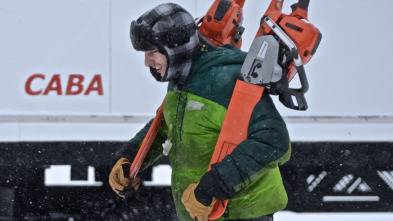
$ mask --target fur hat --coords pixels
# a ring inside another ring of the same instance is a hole
[[[133,47],[138,51],[146,51],[157,50],[166,56],[167,60],[167,69],[164,77],[161,77],[154,68],[150,68],[153,75],[158,81],[175,81],[181,84],[185,82],[190,70],[192,62],[192,55],[199,43],[196,25],[194,20],[190,13],[180,6],[173,3],[169,3],[159,5],[145,13],[135,21],[131,22],[130,36]]]

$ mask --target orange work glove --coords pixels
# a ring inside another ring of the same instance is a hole
[[[213,198],[212,203],[208,206],[206,206],[201,203],[196,199],[195,194],[195,188],[197,187],[198,183],[192,183],[194,184],[190,184],[183,194],[181,200],[184,205],[186,209],[190,214],[190,215],[194,220],[195,218],[199,221],[208,221],[208,217],[212,210],[217,199]]]
[[[110,185],[117,195],[121,197],[131,196],[139,186],[140,182],[139,178],[132,178],[134,179],[129,178],[129,173],[131,165],[130,161],[128,159],[124,158],[120,158],[117,162],[113,167],[111,172],[109,176],[109,181]]]

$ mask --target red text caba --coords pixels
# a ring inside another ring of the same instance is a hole
[[[60,74],[54,74],[50,79],[46,86],[39,88],[32,89],[32,83],[36,81],[42,81],[38,83],[44,82],[47,77],[43,74],[32,74],[27,80],[25,84],[25,90],[27,94],[32,95],[47,95],[50,93],[54,93],[58,95],[79,95],[81,94],[86,95],[90,95],[91,93],[95,93],[99,95],[103,95],[103,88],[101,75],[99,74],[94,75],[90,82],[86,84],[84,75],[78,74],[71,74],[68,76],[67,83],[65,90],[64,91],[62,87]]]

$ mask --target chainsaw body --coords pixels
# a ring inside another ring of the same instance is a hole
[[[290,15],[282,13],[283,0],[272,0],[267,10],[261,19],[260,25],[247,57],[242,68],[242,75],[245,82],[264,86],[270,94],[278,95],[280,100],[286,107],[297,110],[306,110],[308,107],[304,94],[308,91],[308,82],[303,65],[307,64],[318,48],[322,36],[318,29],[312,24],[307,21],[309,0],[299,0],[298,3],[291,6],[293,11]],[[245,0],[238,1],[234,0],[216,0],[203,18],[202,23],[199,27],[199,32],[207,41],[216,46],[220,46],[226,44],[233,44],[240,49],[242,41],[241,36],[245,29],[241,25],[243,15],[242,10]],[[302,88],[289,88],[289,83],[298,72]],[[259,55],[257,51],[263,52]]]

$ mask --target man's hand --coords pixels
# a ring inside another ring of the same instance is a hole
[[[196,188],[198,184],[196,183],[192,183],[194,184],[190,184],[183,194],[181,200],[184,205],[186,209],[190,214],[191,217],[199,221],[208,221],[208,217],[212,210],[216,201],[215,197],[214,199],[213,197],[211,204],[207,206],[204,205],[196,199],[195,194],[195,188]]]
[[[110,185],[117,195],[121,196],[119,197],[131,196],[134,192],[139,186],[140,182],[139,178],[132,178],[134,179],[129,178],[129,173],[131,165],[130,161],[128,159],[124,158],[120,158],[114,166],[109,176],[109,181]]]

